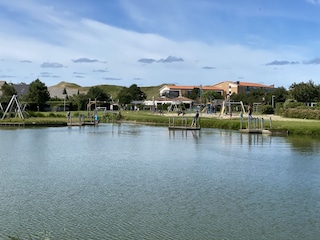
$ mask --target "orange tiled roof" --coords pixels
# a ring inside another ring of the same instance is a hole
[[[244,86],[257,87],[271,88],[275,88],[274,87],[273,85],[269,86],[257,83],[245,82],[240,81],[238,85],[240,86]]]
[[[181,86],[171,85],[167,85],[167,87],[171,88],[169,89],[184,90],[193,90],[195,88],[200,88],[204,90],[220,90],[219,88],[210,86]]]

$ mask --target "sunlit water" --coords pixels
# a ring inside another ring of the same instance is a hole
[[[166,127],[156,127],[128,124],[115,125],[109,124],[96,127],[1,129],[0,134],[0,237],[20,235],[26,238],[36,235],[47,236],[52,239],[225,239],[320,239],[320,145],[318,141],[308,139],[241,134],[234,131],[225,131],[214,129],[203,129],[199,132],[168,131]]]

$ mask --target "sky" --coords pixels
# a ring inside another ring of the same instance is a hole
[[[133,84],[140,86],[155,86],[163,84],[202,86],[212,85],[224,81],[243,81],[288,88],[294,83],[307,82],[311,80],[316,84],[320,84],[320,0],[152,0],[0,0],[0,79],[12,83],[30,83],[38,78],[49,87],[63,81],[77,84],[81,86],[110,85],[129,86]]]

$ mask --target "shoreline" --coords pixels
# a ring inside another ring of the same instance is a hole
[[[268,115],[254,115],[253,117],[260,121],[264,118],[264,127],[263,129],[271,131],[275,135],[300,135],[320,137],[320,121],[318,120],[301,119],[291,118],[286,118],[273,114]],[[177,122],[185,119],[192,120],[194,116],[194,113],[187,113],[182,116],[178,116],[177,113],[164,113],[162,114],[139,111],[141,112],[131,112],[121,111],[122,120],[115,120],[111,122],[105,121],[107,122],[102,121],[99,123],[122,123],[126,122],[159,126],[169,126],[169,118],[175,118]],[[234,130],[238,131],[245,128],[248,123],[248,117],[244,115],[242,123],[239,115],[235,115],[231,117],[229,115],[225,115],[201,113],[199,117],[201,128],[216,128]],[[7,119],[7,121],[0,121],[0,128],[12,128],[35,127],[64,127],[70,126],[66,118],[42,117],[32,117],[34,118],[22,119]],[[75,121],[72,126],[84,126]]]

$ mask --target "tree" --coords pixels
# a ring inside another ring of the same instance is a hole
[[[134,100],[145,100],[147,96],[146,95],[136,84],[132,84],[129,88],[128,90],[130,95],[131,95],[133,101]]]
[[[194,88],[191,92],[189,96],[190,99],[197,100],[199,97],[200,99],[200,89],[198,88]]]
[[[120,103],[123,104],[129,104],[132,102],[132,98],[131,95],[130,95],[127,87],[123,87],[118,94],[117,97],[118,98]]]
[[[90,88],[87,94],[87,98],[90,98],[92,100],[104,101],[108,101],[110,99],[110,95],[103,90],[103,89],[98,86],[95,86]]]
[[[207,100],[208,101],[216,99],[222,99],[224,98],[220,93],[210,90],[212,91],[207,91],[203,92],[202,97],[202,98]]]
[[[145,100],[147,96],[146,95],[136,84],[134,84],[129,87],[130,88],[124,87],[122,88],[118,94],[117,98],[118,98],[120,103],[123,104],[130,104],[133,100],[142,101],[140,100]]]
[[[17,95],[17,92],[13,86],[14,85],[10,85],[6,83],[1,87],[2,94],[1,99],[2,102],[9,102],[13,95]]]
[[[272,102],[272,96],[274,96],[274,98],[275,102],[279,102],[284,103],[286,100],[288,96],[288,91],[283,87],[277,87],[279,88],[275,88],[274,91],[270,92],[267,93],[267,97],[268,101]]]
[[[289,90],[291,95],[296,101],[300,102],[309,103],[307,102],[317,101],[319,96],[318,88],[317,87],[312,80],[309,80],[308,83],[300,82],[302,83],[294,83],[290,86]]]
[[[34,110],[42,108],[46,102],[47,101],[50,99],[50,95],[46,85],[43,83],[38,79],[37,79],[31,83],[29,87],[29,90],[24,99],[28,102],[31,109]]]
[[[87,102],[88,104],[88,99],[87,95],[83,94],[78,94],[76,95],[75,95],[69,98],[70,101],[72,106],[74,106],[74,109],[72,110],[78,110],[78,111],[82,110],[86,110]]]

